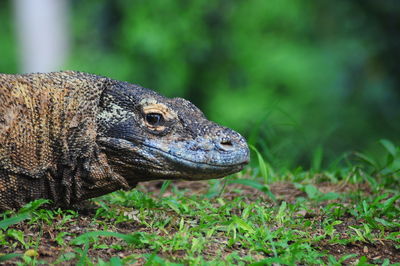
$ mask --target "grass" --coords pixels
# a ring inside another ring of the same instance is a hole
[[[41,200],[33,202],[17,212],[8,211],[1,214],[0,229],[0,262],[24,265],[54,264],[105,265],[145,264],[150,265],[246,265],[293,265],[297,264],[316,265],[340,265],[344,264],[367,265],[400,265],[400,178],[399,174],[400,154],[399,148],[387,141],[380,141],[387,154],[378,159],[359,153],[344,156],[340,163],[333,165],[327,170],[321,171],[322,148],[315,153],[312,170],[306,171],[301,170],[287,171],[273,169],[256,151],[255,160],[260,163],[238,174],[222,180],[213,180],[198,182],[155,182],[143,183],[135,190],[124,192],[120,191],[92,200],[94,207],[79,213],[73,210],[49,210],[39,207],[47,201]]]

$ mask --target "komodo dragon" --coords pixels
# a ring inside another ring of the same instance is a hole
[[[191,103],[181,98],[166,98],[151,90],[132,84],[81,72],[67,71],[41,74],[26,74],[20,75],[0,74],[0,210],[19,208],[29,201],[40,198],[51,199],[54,206],[68,207],[90,198],[99,196],[120,189],[130,189],[136,186],[138,182],[159,179],[179,179],[194,180],[218,178],[240,171],[249,162],[249,151],[245,139],[236,132],[207,120],[201,111]]]

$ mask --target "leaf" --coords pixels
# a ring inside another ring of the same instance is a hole
[[[29,218],[30,216],[30,214],[28,213],[22,213],[15,216],[9,218],[3,219],[5,220],[0,221],[0,229],[6,230],[9,226],[20,222],[24,220]]]
[[[179,208],[179,204],[176,200],[172,199],[165,199],[164,202],[172,209],[178,214],[181,214],[181,212]]]
[[[25,251],[24,255],[30,257],[38,257],[39,255],[39,253],[34,249],[29,249]]]
[[[376,161],[362,153],[356,152],[355,155],[363,161],[367,163],[376,168],[379,168],[379,166]]]
[[[352,258],[357,257],[357,254],[347,254],[349,255],[344,255],[341,257],[340,258],[338,262],[341,263],[345,262],[347,260]]]
[[[311,167],[313,171],[318,172],[321,170],[322,163],[323,157],[323,150],[322,146],[318,146],[318,148],[314,151],[312,161],[312,167]]]
[[[10,229],[7,231],[7,235],[13,238],[18,241],[26,248],[27,245],[26,244],[24,240],[24,232],[19,230],[14,229]]]
[[[273,265],[278,265],[282,264],[283,265],[287,265],[286,261],[285,261],[278,257],[270,257],[272,258],[267,258],[255,263],[249,264],[249,266],[256,266]]]
[[[61,262],[65,262],[76,258],[77,256],[77,254],[73,252],[66,252],[68,253],[61,254],[61,255],[54,263],[54,265],[58,265],[63,263]]]
[[[318,201],[322,201],[335,200],[339,198],[340,198],[340,194],[333,192],[329,192],[324,194],[318,199]]]
[[[389,153],[394,157],[396,156],[397,150],[396,146],[391,142],[390,141],[385,139],[381,139],[380,141],[379,139],[379,143],[385,148],[388,153]]]
[[[273,172],[271,166],[266,163],[261,154],[254,146],[250,145],[250,148],[256,153],[259,164],[260,171],[265,183],[269,183],[270,180],[271,182],[272,172]]]
[[[359,238],[361,240],[359,241],[366,242],[367,242],[362,233],[359,229],[352,226],[349,226],[349,228],[350,228],[355,231],[355,232]]]
[[[80,252],[80,256],[79,260],[76,265],[78,266],[82,266],[87,265],[88,256],[87,256],[89,249],[89,244],[87,240],[84,244],[84,246],[83,250],[78,252],[79,254]]]
[[[127,243],[130,244],[142,244],[141,239],[142,235],[139,233],[137,233],[130,235],[115,232],[105,231],[96,231],[92,232],[88,232],[81,235],[72,240],[71,243],[75,245],[81,245],[85,243],[91,238],[96,238],[100,236],[110,237],[114,237],[122,239]]]
[[[390,222],[380,218],[376,217],[373,219],[378,222],[387,227],[395,228],[399,228],[400,227],[400,223]]]
[[[321,193],[314,185],[309,184],[305,186],[305,189],[304,189],[307,195],[310,199],[314,199],[318,197]]]
[[[400,199],[400,194],[397,195],[392,197],[386,200],[383,204],[383,208],[382,213],[384,213],[385,214],[389,208],[393,207],[395,202],[399,199]]]
[[[283,201],[280,206],[278,212],[276,216],[276,219],[280,221],[281,222],[283,222],[286,211],[287,205],[288,204],[284,201]]]
[[[158,195],[162,196],[168,188],[170,185],[172,181],[171,180],[168,180],[164,181],[160,190],[160,194]]]
[[[238,227],[248,232],[253,234],[254,233],[255,233],[254,229],[243,220],[240,218],[236,216],[235,217],[234,215],[233,220]]]
[[[364,176],[363,176],[366,181],[370,184],[372,188],[376,190],[377,189],[379,185],[375,178],[374,178],[370,175],[367,173],[365,173]]]
[[[256,181],[249,179],[233,179],[235,180],[230,180],[229,179],[228,184],[233,184],[233,183],[237,184],[241,184],[243,185],[252,187],[259,190],[263,192],[266,190],[264,189],[268,189],[267,186],[264,185]]]
[[[21,213],[24,212],[29,212],[37,209],[43,205],[46,204],[50,203],[52,201],[45,199],[39,199],[28,203],[21,208],[19,212]]]
[[[2,262],[15,258],[21,257],[23,256],[22,254],[12,253],[10,254],[8,254],[0,256],[0,262]]]
[[[118,257],[112,257],[109,262],[110,262],[110,265],[113,266],[122,266],[123,264],[122,260]]]
[[[155,252],[151,254],[145,254],[145,258],[146,256],[148,259],[144,265],[146,266],[155,265],[165,265],[168,263],[166,263],[167,261],[163,258],[158,256],[156,252]],[[179,265],[181,264],[170,263],[167,264],[169,265]]]
[[[389,154],[387,155],[386,166],[390,166],[394,161],[395,157],[391,154]]]

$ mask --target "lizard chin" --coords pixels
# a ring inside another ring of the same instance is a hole
[[[138,182],[153,179],[172,179],[201,180],[219,178],[241,171],[249,161],[249,149],[244,139],[241,137],[234,143],[225,144],[220,142],[201,138],[195,140],[185,141],[166,142],[160,141],[151,141],[139,139],[129,139],[129,140],[114,138],[102,137],[97,140],[99,144],[107,155],[109,162],[113,169],[126,178],[128,182],[133,181]],[[127,154],[127,156],[121,158],[120,154]]]

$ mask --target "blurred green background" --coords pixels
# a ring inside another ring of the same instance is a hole
[[[247,137],[275,167],[294,167],[300,165],[307,169],[315,151],[323,149],[325,166],[346,151],[357,150],[376,152],[376,140],[386,138],[398,143],[400,127],[400,2],[396,0],[379,1],[369,0],[336,1],[238,0],[193,0],[189,1],[167,0],[150,1],[136,0],[75,0],[69,2],[71,41],[70,57],[65,69],[85,71],[135,83],[155,90],[167,96],[177,96],[189,99],[202,109],[209,118],[237,130]],[[0,72],[12,73],[20,71],[11,3],[3,0],[0,4],[0,14],[2,21],[0,28]]]

